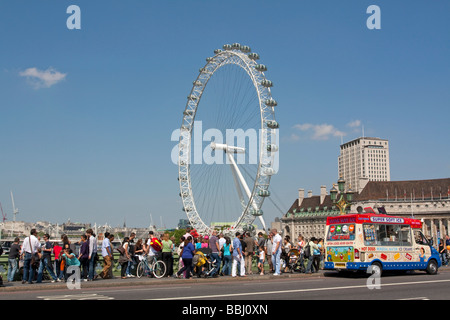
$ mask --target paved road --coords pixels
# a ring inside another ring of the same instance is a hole
[[[285,300],[379,300],[435,300],[450,299],[450,268],[442,268],[437,275],[431,276],[421,272],[401,275],[396,274],[386,275],[381,278],[379,284],[366,276],[348,275],[339,275],[333,272],[323,272],[313,275],[295,274],[276,277],[272,275],[260,276],[251,276],[244,278],[221,277],[214,279],[129,279],[101,280],[93,282],[82,282],[80,289],[69,290],[64,283],[56,284],[47,283],[30,285],[17,283],[0,289],[0,300],[16,300],[20,299],[41,300],[145,300],[195,301],[199,302],[203,300],[238,301],[252,300],[265,301],[276,299]],[[369,289],[367,285],[380,287]]]

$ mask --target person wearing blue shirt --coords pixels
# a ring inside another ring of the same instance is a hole
[[[102,244],[102,254],[104,262],[104,266],[102,271],[99,275],[104,279],[107,279],[112,277],[111,273],[112,269],[112,265],[113,255],[112,250],[111,243],[114,239],[114,235],[112,235],[107,232],[106,231],[105,236],[105,237]]]
[[[192,262],[195,250],[195,248],[193,244],[192,243],[192,237],[188,235],[187,239],[185,239],[183,248],[181,252],[181,257],[183,262],[183,266],[176,274],[176,278],[180,278],[180,276],[185,270],[186,272],[186,279],[189,279],[190,277],[192,266]]]
[[[241,232],[236,232],[235,236],[236,236],[233,241],[233,254],[232,273],[232,277],[236,277],[236,274],[237,264],[240,263],[240,276],[246,277],[245,276],[245,262],[242,250],[242,247],[240,239],[243,237],[240,233]]]

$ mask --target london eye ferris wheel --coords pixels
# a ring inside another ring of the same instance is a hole
[[[178,147],[178,177],[183,208],[192,226],[201,234],[210,233],[213,228],[212,223],[216,222],[228,225],[223,233],[253,230],[253,222],[257,219],[266,230],[262,207],[265,198],[270,196],[269,187],[271,176],[278,171],[278,123],[275,119],[275,108],[278,104],[271,94],[272,81],[266,79],[267,66],[258,63],[259,55],[251,51],[250,47],[235,43],[223,45],[223,49],[214,50],[214,55],[206,59],[206,64],[201,68],[188,96],[183,116]]]

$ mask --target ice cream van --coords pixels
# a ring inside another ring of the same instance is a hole
[[[342,270],[365,271],[372,266],[371,271],[396,270],[422,270],[430,274],[436,274],[441,264],[441,259],[436,249],[432,247],[421,231],[422,227],[422,222],[416,219],[373,213],[361,213],[357,214],[349,214],[327,218],[325,240],[325,255],[324,270]]]

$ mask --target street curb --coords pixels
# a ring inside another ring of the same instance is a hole
[[[296,278],[318,278],[324,275],[322,270],[318,273],[308,274],[301,274],[297,273],[291,274],[284,273],[279,276],[269,275],[249,275],[242,277],[220,276],[216,278],[198,278],[195,276],[189,279],[166,278],[158,279],[153,278],[149,279],[148,278],[144,279],[132,278],[122,279],[119,277],[112,279],[100,279],[93,281],[81,282],[81,290],[86,289],[113,287],[148,286],[178,284],[202,283],[233,282],[270,280]],[[47,282],[38,284],[37,283],[29,284],[28,283],[22,284],[19,280],[12,283],[4,282],[4,286],[0,287],[0,294],[4,292],[32,291],[45,290],[53,290],[68,289],[67,283],[62,282],[56,283]]]
[[[209,284],[226,282],[260,281],[290,279],[291,278],[302,279],[320,278],[338,273],[336,271],[328,270],[321,270],[317,273],[310,274],[298,273],[282,273],[279,277],[272,274],[266,274],[262,276],[258,274],[250,275],[243,277],[220,276],[216,278],[198,278],[195,276],[189,279],[165,278],[160,279],[150,278],[132,278],[122,279],[119,277],[112,279],[99,279],[92,282],[86,282],[82,281],[80,290],[86,290],[98,288],[119,287],[128,287],[157,286],[179,284]],[[47,282],[39,284],[35,283],[31,285],[27,283],[23,285],[20,280],[12,283],[5,282],[0,288],[0,294],[7,292],[58,290],[65,290],[69,289],[66,283],[62,282],[56,283]],[[450,268],[439,268],[439,273],[446,273],[450,272]],[[421,273],[423,271],[414,271]]]

